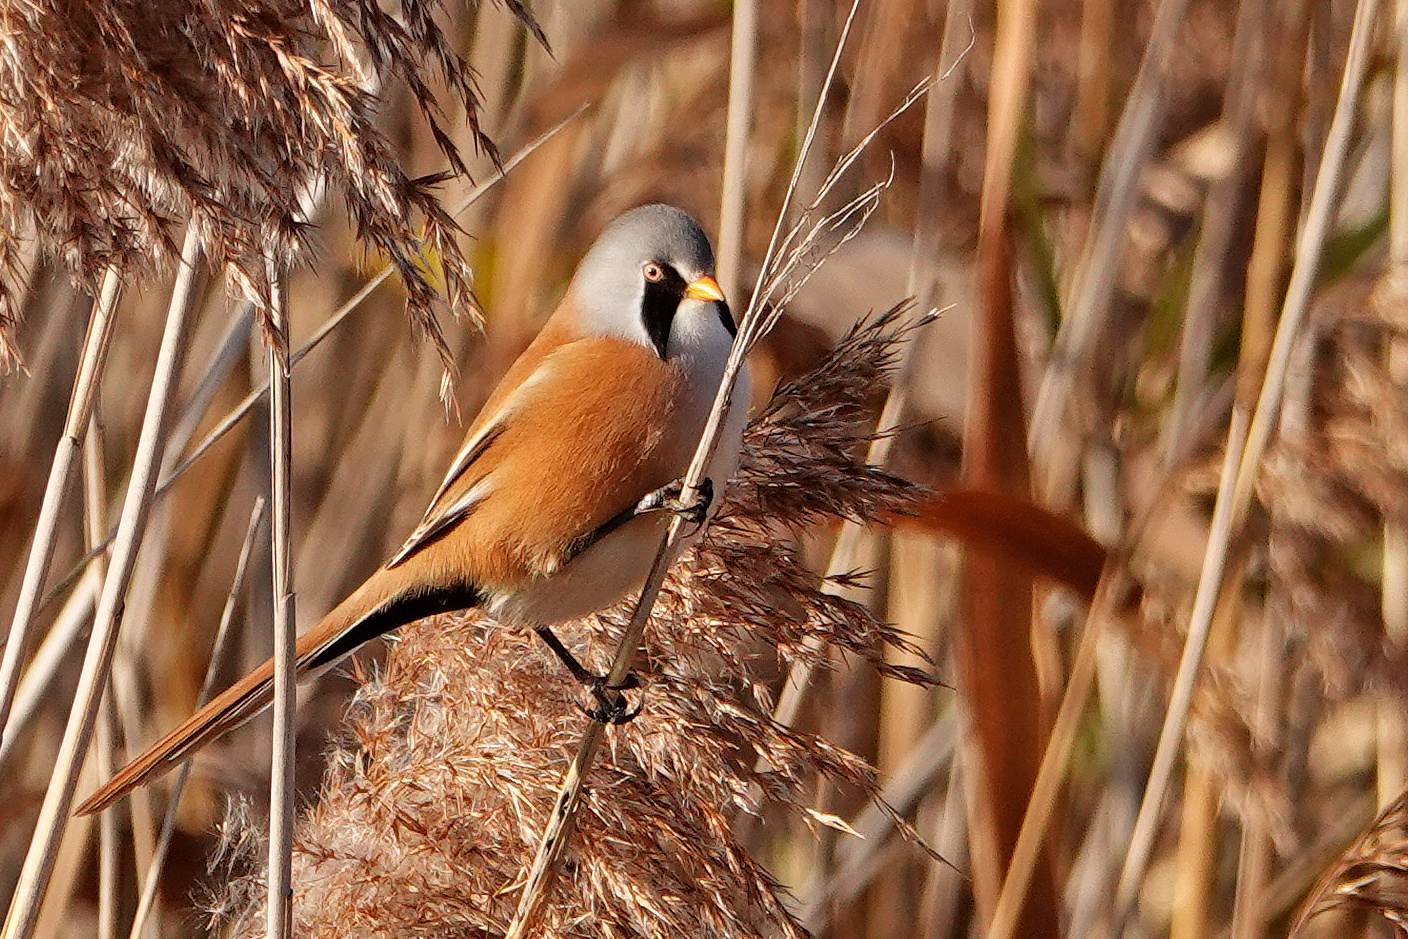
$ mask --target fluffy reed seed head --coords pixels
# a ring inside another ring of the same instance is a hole
[[[862,760],[819,737],[774,724],[766,675],[805,654],[804,642],[813,635],[884,667],[883,650],[905,640],[858,603],[832,595],[802,561],[788,525],[839,514],[864,519],[908,508],[917,489],[863,461],[870,431],[864,403],[886,371],[903,330],[891,316],[852,333],[816,372],[782,389],[749,430],[742,467],[706,537],[671,574],[646,637],[644,710],[634,722],[608,730],[606,750],[593,767],[567,855],[534,934],[554,936],[801,936],[777,885],[731,830],[737,813],[759,811],[763,800],[802,808],[805,789],[820,773],[874,790],[872,771]],[[502,934],[517,905],[521,877],[532,857],[562,776],[583,730],[582,691],[533,638],[476,616],[451,615],[408,627],[352,707],[350,738],[335,749],[322,794],[296,828],[295,875],[298,933],[311,936],[485,936]],[[221,887],[211,908],[233,936],[256,935],[262,930],[263,883],[257,831],[238,814],[226,826],[231,855],[245,869]],[[618,639],[628,608],[563,631],[587,662],[600,668]],[[909,681],[928,681],[921,672],[885,669]]]
[[[1393,927],[1396,936],[1408,936],[1408,792],[1384,809],[1369,829],[1343,852],[1310,895],[1310,899],[1291,935],[1299,936],[1307,922],[1322,913],[1336,909],[1354,909],[1366,911],[1381,917]]]
[[[393,16],[372,0],[174,0],[157,4],[88,0],[0,0],[0,228],[0,366],[14,359],[12,328],[18,316],[25,240],[32,240],[91,290],[110,267],[129,282],[175,252],[175,229],[188,218],[203,231],[205,252],[255,301],[267,298],[265,254],[286,265],[300,257],[308,230],[301,199],[319,182],[342,200],[362,242],[394,263],[407,290],[412,318],[449,360],[433,309],[437,296],[427,258],[437,261],[454,310],[469,301],[470,270],[457,244],[457,227],[434,191],[445,176],[467,171],[431,84],[442,85],[462,111],[475,147],[494,152],[478,121],[479,101],[470,67],[439,23],[445,4],[439,0],[401,0]],[[376,125],[376,89],[402,82],[445,157],[449,174],[412,178],[398,165],[393,147]],[[542,33],[521,1],[504,2],[541,40]]]

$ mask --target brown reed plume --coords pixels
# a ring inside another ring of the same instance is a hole
[[[1292,938],[1301,935],[1307,924],[1320,914],[1337,909],[1357,909],[1380,916],[1393,927],[1396,937],[1408,936],[1408,793],[1404,793],[1384,810],[1365,833],[1343,852],[1312,894],[1290,934]]]
[[[449,364],[435,313],[437,273],[455,310],[468,301],[470,271],[457,242],[458,227],[437,199],[436,185],[467,170],[432,84],[444,86],[476,149],[495,153],[478,122],[479,100],[472,71],[441,22],[447,15],[443,0],[404,0],[392,16],[374,0],[333,3],[323,0],[186,0],[157,4],[83,0],[2,0],[0,15],[0,210],[0,366],[15,359],[11,330],[20,310],[24,266],[35,250],[54,258],[91,291],[110,266],[130,281],[176,250],[176,229],[189,217],[202,231],[205,250],[251,298],[268,300],[264,255],[291,263],[307,245],[306,195],[319,184],[341,198],[363,244],[392,260],[406,288],[413,322],[429,335]],[[378,90],[398,82],[405,87],[447,162],[447,173],[413,178],[398,164],[393,146],[374,122]],[[521,1],[504,2],[541,41],[543,33]]]
[[[860,604],[823,592],[821,579],[805,567],[788,529],[805,521],[837,515],[866,519],[909,508],[919,489],[863,461],[870,434],[866,401],[886,373],[904,329],[889,315],[851,333],[816,371],[781,389],[748,433],[743,464],[703,542],[671,574],[646,637],[644,711],[634,722],[611,731],[609,751],[595,766],[563,872],[541,912],[540,935],[728,936],[801,935],[767,869],[750,857],[731,829],[734,816],[779,801],[803,810],[806,786],[820,773],[874,791],[872,771],[862,760],[819,737],[774,723],[767,674],[804,654],[807,637],[819,637],[883,667],[883,650],[907,643]],[[581,726],[580,693],[531,637],[498,626],[479,616],[438,617],[408,629],[353,705],[350,736],[334,753],[321,797],[298,825],[295,846],[296,929],[303,935],[500,935],[517,906],[517,893]],[[255,828],[236,811],[225,832],[238,873],[219,889],[210,907],[232,935],[253,935],[261,929],[263,888]],[[588,662],[598,663],[612,648],[628,609],[581,622],[571,635]],[[924,673],[889,668],[907,681],[927,682]]]

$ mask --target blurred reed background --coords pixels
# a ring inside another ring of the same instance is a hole
[[[818,578],[833,563],[839,589],[912,637],[888,664],[928,668],[955,688],[886,679],[862,660],[885,643],[862,638],[815,673],[790,722],[874,764],[885,802],[914,829],[907,835],[866,796],[866,774],[828,750],[784,798],[723,822],[762,865],[748,883],[779,882],[780,908],[817,936],[1390,936],[1408,924],[1408,487],[1408,69],[1408,2],[1383,0],[862,0],[800,189],[805,203],[833,163],[927,78],[928,94],[883,129],[829,199],[837,205],[893,174],[876,213],[801,290],[753,361],[759,408],[777,384],[813,370],[857,319],[908,298],[945,311],[899,353],[890,470],[935,492],[842,508],[873,523],[835,554],[836,520],[771,529],[800,548]],[[738,9],[694,0],[454,4],[192,3],[144,13],[137,4],[0,2],[0,332],[23,364],[0,377],[0,621],[11,622],[93,309],[104,284],[122,283],[92,418],[66,503],[0,752],[0,897],[14,890],[56,759],[103,573],[84,559],[117,517],[134,459],[186,220],[195,213],[211,260],[196,283],[164,472],[264,381],[279,308],[266,254],[287,263],[288,344],[296,350],[390,260],[400,267],[292,370],[292,564],[299,622],[310,625],[401,542],[489,389],[549,312],[581,252],[614,214],[644,201],[673,201],[695,214],[720,245],[721,205],[743,206],[730,294],[743,309],[848,7],[821,0],[760,0]],[[263,399],[154,503],[134,566],[94,752],[78,790],[192,710],[227,598],[235,597],[230,649],[216,664],[218,687],[268,655],[274,628],[269,536],[254,536],[243,588],[231,590],[256,500],[271,493],[269,417]],[[169,789],[162,783],[117,812],[69,823],[36,926],[41,936],[114,935],[132,920]],[[268,787],[267,717],[202,754],[183,799],[147,935],[205,935],[191,899],[216,848],[224,793],[247,794],[257,815]],[[327,744],[370,657],[300,693],[297,780],[302,804],[317,801]],[[785,918],[690,919],[675,934],[787,935]],[[803,656],[753,649],[757,701],[770,702]],[[744,786],[761,737],[714,728],[720,760]],[[448,213],[504,161],[567,121],[451,225]],[[386,935],[487,935],[493,927],[441,921],[380,925]],[[552,934],[631,935],[629,926],[566,915]],[[753,46],[752,68],[734,76],[735,120],[729,121],[731,48]],[[369,753],[398,725],[364,719],[356,733]],[[872,427],[887,396],[874,394],[852,395]],[[420,630],[406,661],[423,665],[436,633]],[[726,142],[747,160],[724,186]],[[933,861],[914,833],[963,873]],[[609,836],[630,843],[630,815]],[[332,778],[354,774],[343,751]]]

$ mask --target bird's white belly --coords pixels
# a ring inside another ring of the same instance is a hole
[[[551,576],[534,579],[510,593],[491,598],[488,605],[491,615],[502,621],[532,626],[547,625],[580,618],[609,607],[640,588],[663,538],[669,519],[667,512],[653,512],[632,519],[587,549]]]

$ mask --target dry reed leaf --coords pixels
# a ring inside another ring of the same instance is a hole
[[[265,253],[288,265],[301,258],[307,238],[306,196],[320,183],[341,199],[364,245],[393,262],[406,288],[413,321],[432,338],[447,366],[450,358],[436,318],[437,282],[442,279],[453,311],[470,303],[470,270],[457,242],[459,228],[440,203],[435,189],[446,177],[467,172],[431,83],[444,87],[476,147],[494,153],[478,122],[479,99],[472,71],[441,22],[448,15],[445,0],[404,0],[389,14],[374,0],[333,3],[323,0],[186,0],[157,4],[85,0],[2,0],[0,7],[0,218],[0,363],[14,359],[10,332],[19,310],[23,239],[32,238],[91,291],[108,266],[116,266],[129,282],[175,254],[175,231],[188,218],[201,228],[205,250],[249,297],[267,301]],[[446,160],[447,173],[413,179],[376,123],[377,88],[403,83]],[[523,3],[504,2],[542,40],[541,32]]]
[[[957,488],[933,495],[916,509],[913,521],[897,518],[896,523],[915,525],[959,539],[968,548],[982,551],[1059,582],[1088,600],[1093,598],[1109,552],[1083,528],[1022,496],[976,489]]]

